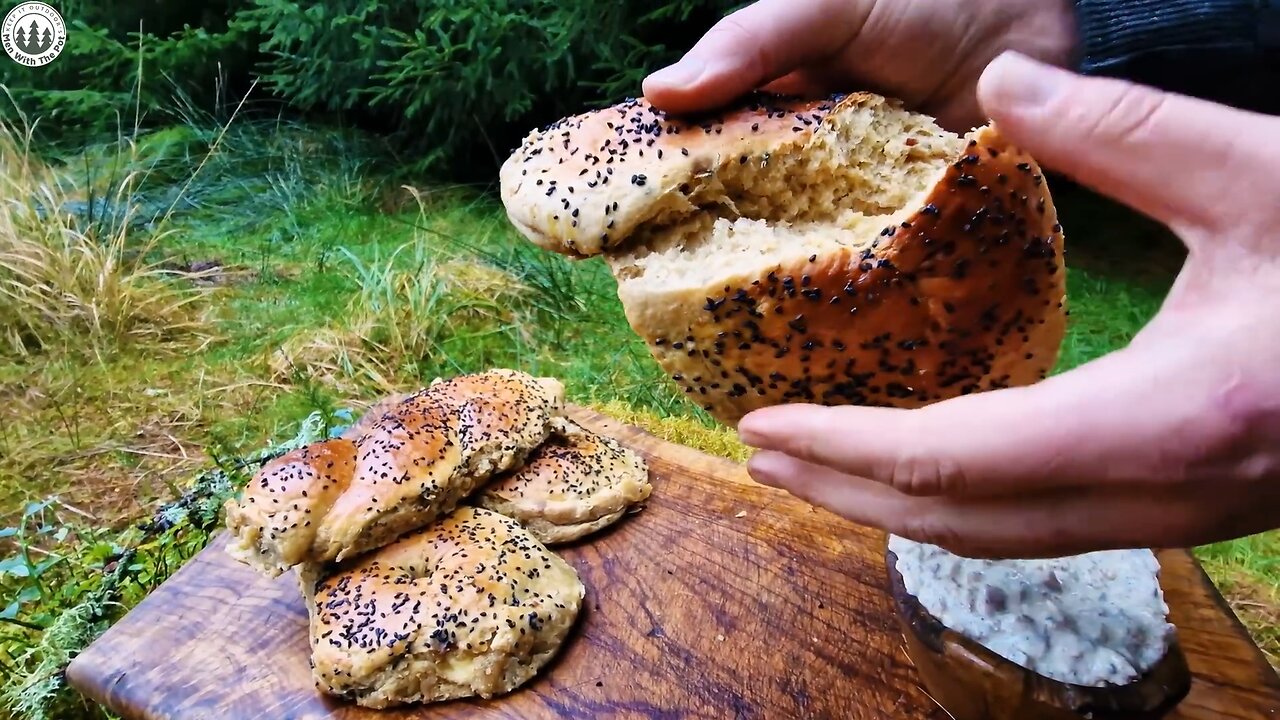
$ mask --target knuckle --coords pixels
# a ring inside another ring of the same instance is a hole
[[[915,496],[942,495],[956,495],[963,494],[968,484],[961,467],[957,462],[943,458],[934,458],[912,453],[908,453],[899,457],[892,465],[889,474],[889,482],[892,487],[902,493]]]
[[[935,511],[923,511],[904,518],[900,522],[899,532],[894,533],[915,541],[936,546],[963,557],[969,548],[964,538],[945,514]]]
[[[795,458],[809,462],[820,460],[817,438],[811,433],[802,433],[798,432],[789,434],[784,440],[783,447],[779,448],[782,452]]]
[[[1248,453],[1235,464],[1235,474],[1239,480],[1247,484],[1260,484],[1280,479],[1280,453],[1274,448],[1267,448]]]
[[[1120,83],[1101,112],[1092,114],[1083,119],[1088,134],[1107,142],[1122,144],[1141,140],[1151,135],[1153,130],[1162,120],[1168,104],[1168,96],[1161,92],[1126,83]]]

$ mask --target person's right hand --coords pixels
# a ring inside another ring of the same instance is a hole
[[[1008,141],[1053,169],[1166,225],[1185,242],[1188,258],[1157,314],[1126,347],[1033,384],[964,395],[914,409],[793,404],[759,409],[745,416],[737,427],[744,442],[760,450],[747,465],[752,476],[856,522],[973,558],[1052,557],[1119,548],[1196,546],[1280,527],[1280,248],[1280,117],[1251,113],[1118,80],[1089,78],[1028,60],[1011,52],[991,63],[978,87],[983,107]]]
[[[964,131],[983,122],[974,88],[984,68],[1004,50],[1013,50],[1057,66],[1069,64],[1075,47],[1075,27],[1071,0],[761,0],[722,19],[679,62],[646,78],[644,96],[656,107],[676,114],[708,110],[758,88],[805,95],[867,90],[901,99],[912,109],[932,114],[948,129]]]

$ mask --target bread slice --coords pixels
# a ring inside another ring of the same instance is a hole
[[[670,376],[703,408],[730,425],[755,408],[790,402],[914,407],[967,393],[1031,383],[1045,376],[1055,364],[1065,327],[1063,237],[1046,183],[1035,161],[987,125],[962,138],[880,96],[862,93],[816,102],[757,95],[715,117],[676,120],[637,100],[568,119],[530,135],[502,168],[502,193],[510,220],[527,238],[545,248],[576,257],[604,254],[614,274],[628,321]]]

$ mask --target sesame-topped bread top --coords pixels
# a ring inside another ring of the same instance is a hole
[[[647,464],[642,456],[613,438],[589,430],[565,418],[554,418],[552,436],[529,455],[525,465],[493,481],[479,493],[476,502],[481,506],[516,519],[541,541],[550,545],[574,541],[607,527],[620,519],[625,512],[647,499],[652,491]]]
[[[710,196],[702,181],[714,178],[716,168],[729,161],[738,162],[806,142],[825,117],[838,106],[840,96],[822,100],[803,100],[756,93],[728,111],[696,118],[671,118],[642,99],[630,99],[609,108],[595,110],[563,119],[529,135],[501,168],[501,193],[510,221],[538,246],[567,255],[592,256],[626,241],[631,231],[644,222],[695,212],[701,196]]]
[[[425,528],[340,566],[303,565],[299,577],[309,605],[313,676],[318,687],[326,693],[351,699],[362,707],[381,708],[475,696],[494,698],[523,685],[551,660],[569,635],[586,591],[572,566],[551,552],[513,519],[482,508],[463,507]]]

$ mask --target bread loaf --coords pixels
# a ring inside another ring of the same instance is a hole
[[[570,118],[530,134],[501,169],[502,197],[510,220],[532,243],[574,257],[604,255],[615,276],[627,319],[663,367],[695,402],[729,425],[754,408],[790,402],[914,407],[962,394],[1035,382],[1053,369],[1065,328],[1063,236],[1046,183],[1035,161],[988,126],[960,137],[882,97],[861,93],[817,102],[757,95],[713,117],[674,119],[637,100]]]
[[[298,571],[310,618],[313,677],[321,691],[355,700],[358,705],[375,708],[476,696],[490,698],[507,693],[528,681],[553,657],[567,637],[581,606],[585,590],[573,568],[540,543],[514,520],[481,508],[464,507],[426,527],[339,568],[305,564]]]
[[[373,403],[359,418],[342,432],[340,437],[352,440],[357,440],[362,436],[368,433],[378,421],[382,419],[386,414],[393,411],[403,402],[410,397],[411,393],[395,393]]]
[[[546,440],[552,430],[552,420],[563,413],[563,386],[553,378],[538,378],[512,370],[499,369],[442,380],[394,405],[374,418],[358,438],[336,438],[295,451],[264,465],[246,487],[241,496],[226,502],[226,524],[232,540],[227,549],[235,558],[275,576],[300,563],[341,560],[384,545],[448,513],[489,478],[522,464],[527,454]]]
[[[494,480],[477,493],[476,504],[517,520],[541,542],[551,545],[575,541],[614,524],[629,510],[648,498],[652,491],[647,464],[639,454],[612,438],[589,430],[565,418],[556,418],[552,436],[530,454],[524,465]]]

